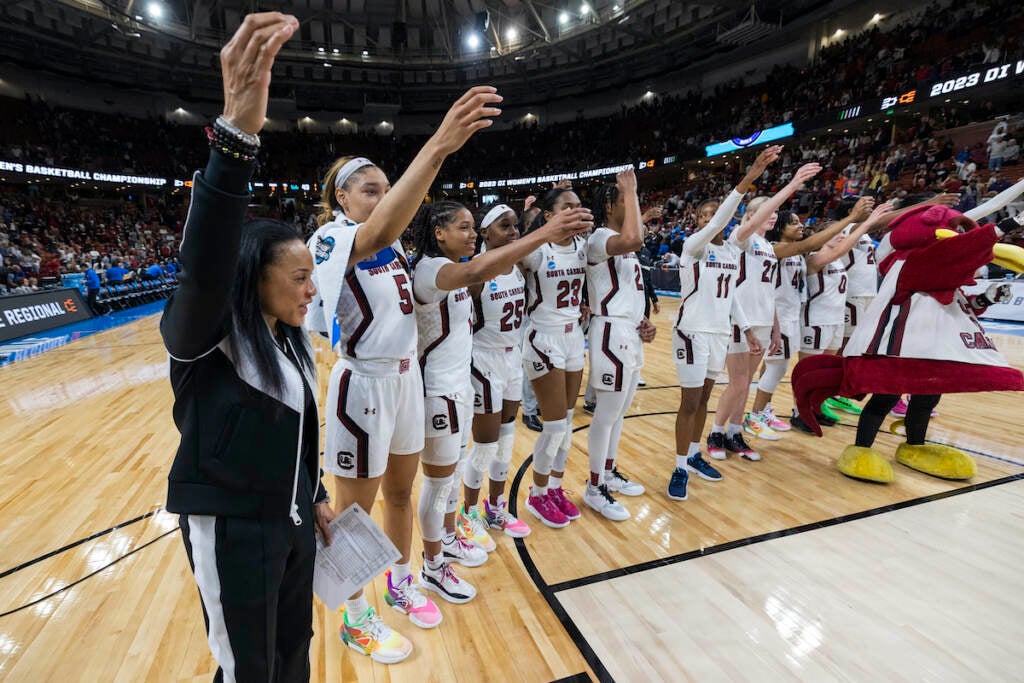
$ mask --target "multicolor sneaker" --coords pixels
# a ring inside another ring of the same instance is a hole
[[[725,440],[725,433],[721,432],[713,432],[708,435],[707,440],[708,456],[717,460],[725,460],[727,456]]]
[[[486,562],[488,555],[486,551],[473,545],[457,533],[453,532],[445,535],[442,540],[442,551],[445,561],[456,562],[466,567],[478,567]]]
[[[566,495],[572,492],[566,492],[562,487],[548,488],[548,496],[552,503],[565,515],[568,520],[575,520],[580,518],[581,514],[577,506],[570,501]]]
[[[630,514],[628,510],[613,498],[606,484],[602,484],[596,487],[588,483],[583,498],[583,502],[606,518],[613,521],[624,521],[630,519]]]
[[[790,431],[791,425],[777,417],[770,403],[765,406],[765,407],[762,413],[768,426],[775,432],[781,432]]]
[[[532,495],[532,489],[531,494],[527,499],[525,507],[546,525],[553,528],[562,528],[568,526],[570,521],[554,503],[551,499],[549,492],[538,496]]]
[[[439,567],[434,569],[430,568],[429,563],[425,561],[420,573],[420,584],[423,589],[430,590],[439,594],[447,601],[457,604],[462,604],[470,601],[476,596],[477,592],[474,586],[456,575],[450,563],[446,561],[442,561]]]
[[[747,433],[759,438],[772,441],[779,440],[781,437],[769,426],[763,413],[747,413],[744,419],[743,428]]]
[[[688,472],[684,469],[676,467],[673,471],[668,487],[667,495],[670,499],[683,501],[687,499]]]
[[[486,498],[484,504],[484,517],[491,528],[503,530],[505,534],[515,538],[524,538],[531,533],[530,526],[507,511],[507,504],[504,498],[499,498],[497,504],[492,506]]]
[[[343,624],[340,629],[340,636],[343,642],[356,651],[369,656],[375,661],[388,664],[400,662],[407,658],[412,652],[413,648],[410,641],[385,625],[380,616],[376,615],[374,608],[370,607],[354,624],[350,622],[347,610],[343,612]]]
[[[396,585],[392,583],[391,570],[385,572],[387,587],[384,593],[384,598],[387,604],[402,614],[409,616],[410,621],[418,627],[427,629],[437,627],[442,621],[444,617],[434,602],[422,594],[418,585],[413,582],[412,574],[408,575]]]
[[[861,415],[863,408],[847,398],[838,396],[825,400],[825,404],[832,409],[848,413],[854,415]]]
[[[731,452],[735,453],[748,460],[757,461],[761,459],[760,454],[750,447],[745,441],[741,433],[738,432],[726,438],[725,445],[727,450]]]
[[[639,496],[645,493],[645,487],[637,482],[634,482],[618,472],[617,467],[613,467],[606,477],[604,482],[607,486],[610,492],[617,493],[628,496]]]
[[[719,481],[723,478],[720,472],[703,459],[702,455],[699,452],[686,458],[686,470],[696,473],[702,478],[709,481]]]
[[[490,553],[497,547],[487,530],[488,526],[482,517],[478,508],[471,510],[467,513],[463,504],[459,509],[456,519],[457,528],[461,530],[463,538],[476,547]]]

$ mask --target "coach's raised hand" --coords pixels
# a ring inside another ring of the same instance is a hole
[[[440,152],[446,155],[453,153],[462,147],[473,133],[490,126],[493,122],[492,118],[501,114],[501,110],[494,106],[504,100],[493,86],[475,86],[468,91],[453,104],[432,139]]]
[[[246,133],[257,134],[263,126],[266,116],[272,65],[276,56],[283,45],[293,34],[300,24],[295,17],[277,12],[266,12],[248,15],[232,38],[222,49],[220,53],[224,91],[224,119]]]

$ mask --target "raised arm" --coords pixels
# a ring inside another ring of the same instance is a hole
[[[1024,193],[1024,177],[1014,185],[993,197],[975,208],[964,213],[965,216],[973,220],[978,221],[1001,210]]]
[[[879,225],[892,210],[892,205],[889,201],[874,209],[868,219],[858,224],[839,242],[825,245],[821,250],[807,257],[807,270],[808,274],[816,273],[830,263],[846,255],[857,243],[862,236]]]
[[[194,360],[212,349],[226,334],[231,323],[231,298],[236,277],[243,222],[249,198],[248,185],[255,163],[212,150],[206,171],[195,173],[191,201],[180,250],[179,286],[166,305],[159,325],[164,343],[172,357],[185,361]],[[271,69],[276,54],[299,26],[296,17],[275,12],[249,14],[231,40],[220,52],[224,91],[223,119],[246,134],[255,136],[261,129],[266,115]]]
[[[777,258],[782,259],[790,256],[809,253],[820,249],[830,240],[851,225],[856,223],[860,223],[868,219],[874,206],[874,199],[869,197],[861,197],[846,218],[834,222],[826,228],[802,240],[795,242],[775,243],[773,247]]]
[[[619,194],[625,204],[625,216],[619,233],[609,238],[606,244],[606,249],[609,256],[616,256],[637,251],[643,246],[643,223],[637,191],[637,182],[634,169],[630,168],[617,174],[616,178]]]
[[[792,180],[781,190],[761,205],[750,218],[743,223],[737,230],[736,239],[742,246],[756,230],[767,221],[771,214],[776,212],[788,198],[792,196],[806,181],[812,178],[822,170],[820,164],[810,163],[800,167]]]
[[[683,251],[692,258],[698,257],[706,246],[728,225],[729,220],[735,213],[744,194],[748,191],[750,186],[779,155],[782,146],[772,146],[767,148],[758,155],[750,170],[735,188],[720,205],[713,217],[705,227],[685,240],[683,244]]]
[[[358,230],[349,259],[349,264],[354,264],[390,245],[400,236],[415,215],[446,157],[461,148],[471,135],[493,123],[491,118],[500,114],[501,110],[495,107],[503,99],[492,86],[475,86],[455,102],[434,134],[421,149],[405,172],[374,209],[368,219]]]
[[[445,264],[438,270],[436,278],[436,288],[449,291],[485,282],[501,273],[507,272],[517,263],[546,242],[559,242],[591,229],[593,225],[593,218],[589,209],[584,208],[566,209],[540,228],[525,236],[496,249],[490,249],[474,258],[463,262]]]

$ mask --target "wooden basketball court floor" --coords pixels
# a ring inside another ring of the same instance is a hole
[[[416,629],[384,604],[378,579],[369,596],[387,620],[413,640],[416,650],[409,660],[394,666],[379,665],[343,646],[338,637],[339,615],[315,604],[312,668],[314,681],[700,681],[1024,680],[1024,592],[1018,569],[1024,565],[1024,441],[1019,394],[947,395],[928,437],[975,453],[980,471],[972,482],[940,481],[897,465],[897,482],[881,487],[845,479],[832,467],[835,456],[854,438],[853,419],[827,430],[823,439],[792,433],[775,443],[758,442],[764,460],[722,462],[723,482],[692,481],[687,502],[671,501],[664,492],[674,460],[673,424],[678,395],[667,335],[675,307],[666,301],[657,341],[647,350],[646,381],[627,417],[619,468],[649,489],[643,497],[623,499],[633,516],[623,524],[604,520],[588,509],[568,529],[550,530],[527,516],[535,533],[519,543],[503,535],[486,565],[460,571],[481,590],[477,600],[461,607],[440,603],[446,620],[433,632]],[[177,444],[163,350],[155,315],[0,369],[0,681],[208,681],[216,667],[207,647],[200,607],[174,516],[162,511],[167,471]],[[583,491],[589,418],[578,406],[567,488]],[[510,484],[520,501],[529,480],[527,459],[535,436],[520,424]],[[996,342],[1016,366],[1024,366],[1024,337],[999,335]],[[884,431],[877,447],[891,454],[900,439]],[[775,405],[784,414],[792,403],[785,383]],[[330,353],[319,350],[321,378],[329,376]]]

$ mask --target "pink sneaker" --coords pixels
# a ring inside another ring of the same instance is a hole
[[[497,505],[491,506],[488,499],[484,499],[484,519],[491,528],[502,530],[508,535],[514,538],[522,538],[528,536],[531,531],[530,527],[524,522],[508,512],[506,502],[503,497],[498,499]]]
[[[427,629],[437,627],[444,617],[434,602],[422,594],[418,585],[414,584],[411,574],[407,576],[395,586],[392,582],[390,569],[385,572],[387,583],[387,588],[384,593],[386,603],[401,613],[409,616],[411,622],[418,627]]]
[[[548,496],[556,507],[570,520],[575,520],[580,518],[581,514],[578,508],[566,497],[566,493],[562,487],[548,489]]]
[[[552,500],[549,492],[540,496],[530,495],[526,502],[526,508],[546,525],[553,528],[562,528],[569,525],[569,520],[563,512],[556,506]]]
[[[762,413],[762,414],[766,419],[768,425],[773,431],[780,432],[790,431],[791,425],[777,417],[770,403],[768,403]]]
[[[907,408],[907,404],[901,396],[895,406],[891,409],[890,414],[895,417],[903,418],[906,416]]]

